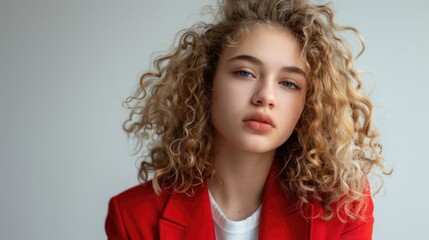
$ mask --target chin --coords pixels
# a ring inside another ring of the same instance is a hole
[[[265,146],[262,144],[253,144],[255,143],[251,144],[245,145],[241,147],[242,151],[252,154],[265,154],[274,151],[276,151],[277,147],[275,146]]]

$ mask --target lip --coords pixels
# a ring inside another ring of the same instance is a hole
[[[272,119],[269,115],[263,113],[257,112],[259,113],[254,113],[246,117],[243,121],[247,127],[253,130],[260,132],[267,132],[271,130],[271,129],[276,127]]]

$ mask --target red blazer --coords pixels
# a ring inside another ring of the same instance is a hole
[[[195,188],[195,195],[191,197],[184,194],[173,194],[163,193],[156,195],[152,187],[151,181],[132,188],[114,197],[110,201],[105,226],[106,233],[109,239],[117,240],[122,239],[159,239],[163,240],[186,239],[199,240],[197,239],[215,240],[214,226],[207,188]],[[276,172],[272,168],[265,184],[260,220],[259,233],[259,239],[320,240],[334,240],[338,239],[345,240],[367,240],[372,239],[373,218],[373,203],[371,197],[367,197],[368,205],[366,215],[368,219],[366,222],[350,221],[343,223],[335,215],[330,221],[325,221],[320,218],[304,218],[302,212],[297,206],[297,198],[287,197],[282,190],[276,177]],[[315,216],[319,213],[323,212],[323,208],[318,204],[310,204],[303,211],[306,216]]]

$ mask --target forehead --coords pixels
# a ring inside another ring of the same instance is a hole
[[[226,60],[237,55],[248,55],[253,56],[265,63],[272,65],[295,66],[305,70],[305,65],[301,55],[301,48],[297,39],[288,31],[279,27],[260,25],[256,25],[235,36],[233,41],[226,45],[221,54],[221,59]]]

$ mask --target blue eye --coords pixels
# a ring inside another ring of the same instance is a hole
[[[245,71],[241,70],[236,72],[242,77],[249,78],[247,77],[252,77],[253,76],[252,73]]]
[[[290,89],[299,89],[296,84],[293,83],[288,81],[284,81],[280,82],[280,84]]]

